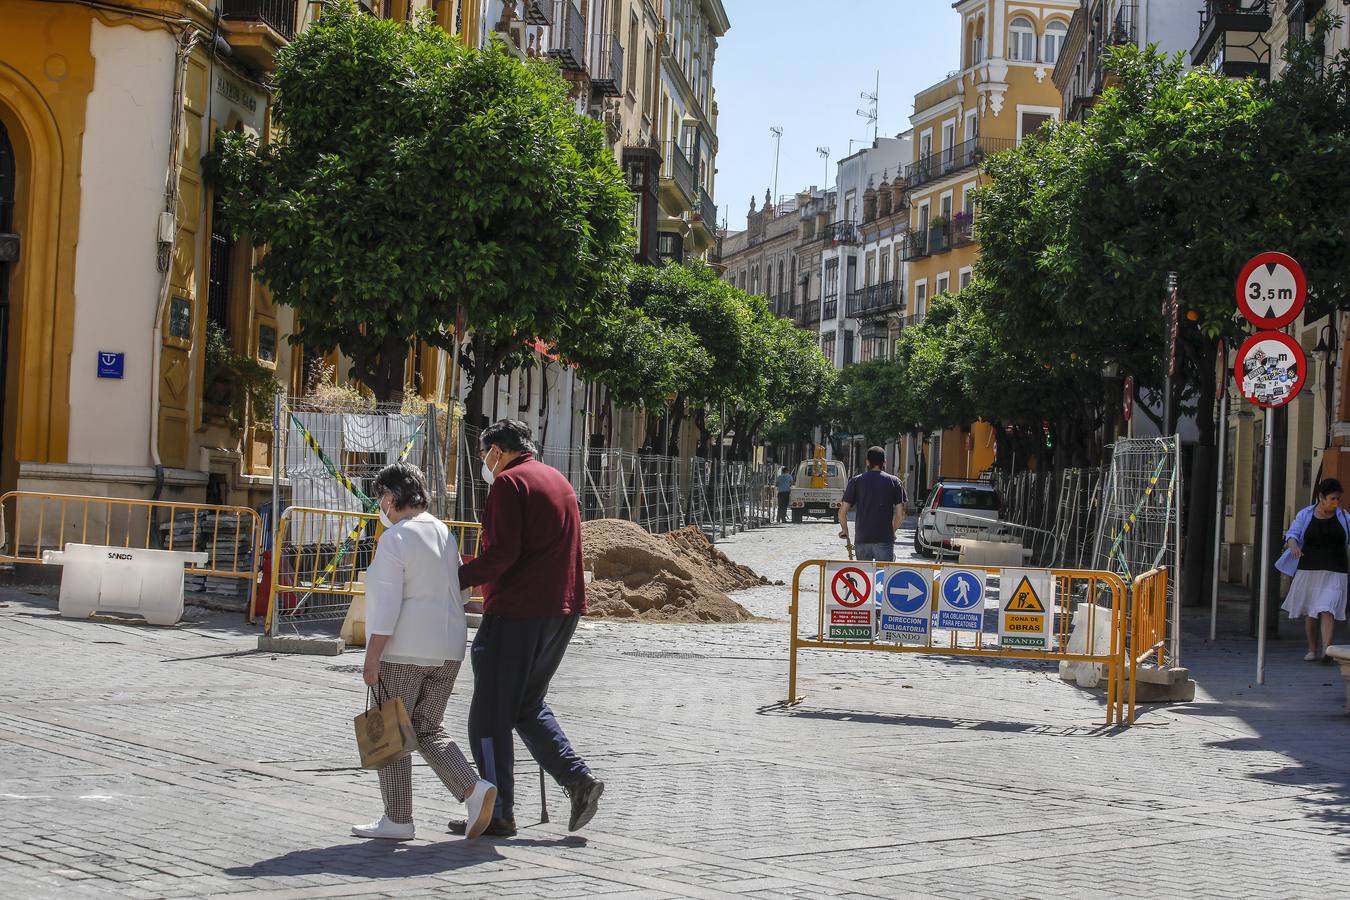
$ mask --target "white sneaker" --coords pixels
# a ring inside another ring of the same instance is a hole
[[[1317,653],[1314,651],[1310,651],[1303,657],[1304,661],[1315,661],[1319,658]]]
[[[400,824],[390,821],[387,816],[382,816],[380,820],[366,825],[353,826],[351,830],[355,836],[365,838],[395,840],[410,840],[414,838],[415,832],[415,827],[413,823]]]
[[[490,823],[493,815],[497,793],[496,787],[488,781],[479,779],[464,801],[466,808],[466,840],[480,836]]]

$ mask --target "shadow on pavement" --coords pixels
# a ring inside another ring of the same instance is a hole
[[[368,878],[412,877],[450,872],[504,859],[491,842],[456,840],[425,844],[406,844],[395,842],[373,840],[359,841],[329,847],[298,850],[248,865],[223,869],[223,874],[234,877],[250,878],[326,874]]]
[[[1095,737],[1116,734],[1123,730],[1115,726],[1070,726],[1055,724],[964,719],[957,719],[945,717],[901,714],[890,714],[837,710],[804,709],[780,703],[760,707],[756,712],[760,715],[777,715],[794,718],[882,725],[911,726],[993,732]]]

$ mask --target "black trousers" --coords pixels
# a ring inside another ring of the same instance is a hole
[[[579,615],[517,619],[485,614],[470,651],[475,683],[468,724],[471,751],[480,775],[498,788],[496,816],[514,819],[514,729],[534,759],[559,783],[567,786],[590,771],[574,750],[544,698],[552,678],[559,666],[578,623]]]
[[[778,521],[782,522],[786,521],[790,499],[790,492],[781,492],[777,494],[778,504]]]

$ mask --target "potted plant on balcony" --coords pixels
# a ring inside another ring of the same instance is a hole
[[[973,234],[973,213],[963,211],[955,214],[953,218],[954,231],[958,238],[965,240],[969,240]]]
[[[218,324],[210,323],[207,327],[204,368],[203,412],[205,417],[227,425],[235,431],[244,427],[247,404],[250,399],[255,410],[270,409],[273,393],[278,389],[273,370],[251,356],[233,352],[226,332]]]

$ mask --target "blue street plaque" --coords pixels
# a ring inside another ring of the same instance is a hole
[[[121,352],[111,352],[99,351],[98,356],[98,362],[97,377],[101,379],[122,379],[124,375],[124,360],[125,354]]]

